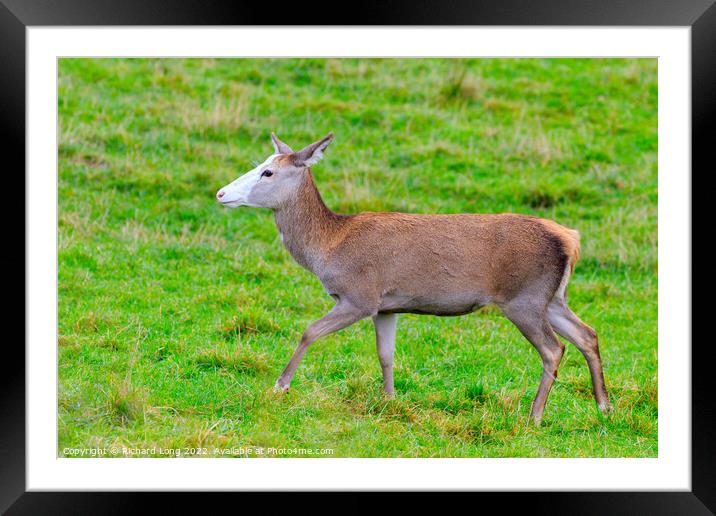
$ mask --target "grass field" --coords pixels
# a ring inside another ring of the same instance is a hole
[[[339,457],[652,457],[657,455],[657,61],[653,59],[483,59],[467,60],[61,59],[59,67],[59,202],[58,455],[67,447],[202,448],[330,448]],[[515,212],[552,218],[582,232],[582,255],[569,289],[570,306],[599,333],[607,385],[616,411],[606,419],[596,410],[585,360],[569,343],[540,428],[528,423],[529,408],[542,372],[538,353],[494,307],[460,318],[401,316],[398,325],[395,401],[383,399],[372,325],[369,319],[319,341],[309,349],[287,395],[277,398],[271,390],[306,327],[334,304],[317,279],[295,263],[282,246],[270,210],[223,208],[215,202],[214,192],[271,154],[270,130],[297,149],[334,130],[336,139],[313,172],[326,204],[336,212],[401,211],[426,213]]]

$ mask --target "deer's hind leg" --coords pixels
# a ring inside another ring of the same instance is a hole
[[[586,359],[590,371],[596,403],[604,414],[612,409],[606,389],[603,372],[602,362],[600,357],[597,334],[594,330],[583,322],[569,309],[563,296],[557,294],[548,306],[547,316],[550,323],[556,332],[577,347]]]
[[[541,421],[548,396],[557,375],[557,371],[564,352],[564,346],[555,334],[546,317],[546,304],[539,303],[535,304],[534,299],[524,298],[513,300],[501,307],[508,319],[515,324],[523,335],[537,350],[542,358],[543,366],[543,371],[540,383],[531,410],[531,417],[537,424]]]

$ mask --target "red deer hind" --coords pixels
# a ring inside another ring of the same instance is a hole
[[[555,332],[574,344],[584,356],[590,370],[596,402],[604,413],[611,409],[605,385],[596,333],[570,310],[566,302],[566,288],[579,254],[579,233],[549,220],[516,214],[463,214],[433,215],[366,212],[348,216],[336,214],[325,205],[315,185],[310,167],[318,162],[333,139],[332,133],[296,153],[272,133],[274,153],[261,164],[218,191],[217,200],[226,207],[250,206],[272,209],[284,245],[298,263],[316,275],[337,304],[328,313],[307,328],[293,356],[276,383],[277,391],[286,391],[307,348],[318,339],[368,317],[374,322],[379,360],[382,368],[384,390],[387,396],[394,397],[393,374],[397,313],[407,313],[452,316],[470,313],[487,304],[496,304],[539,353],[543,363],[543,373],[530,413],[534,421],[540,421],[565,348]]]

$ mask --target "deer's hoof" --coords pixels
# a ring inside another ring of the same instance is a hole
[[[542,423],[542,417],[541,413],[540,415],[531,414],[529,419],[529,423],[534,426],[536,427],[540,427]]]
[[[275,385],[274,384],[273,392],[277,394],[283,394],[289,391],[289,385],[283,385],[279,382],[277,381]]]
[[[608,416],[614,412],[614,408],[610,402],[605,402],[607,403],[599,404],[598,406],[601,412],[604,416]]]

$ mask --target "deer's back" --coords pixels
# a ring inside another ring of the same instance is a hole
[[[352,288],[374,289],[368,295],[379,295],[385,302],[384,311],[407,311],[453,315],[469,312],[484,304],[509,299],[536,282],[548,282],[556,290],[571,259],[575,261],[578,250],[578,234],[552,221],[529,216],[510,214],[486,215],[480,214],[420,215],[396,213],[362,213],[346,219],[344,227],[330,250],[322,280],[329,290]]]

